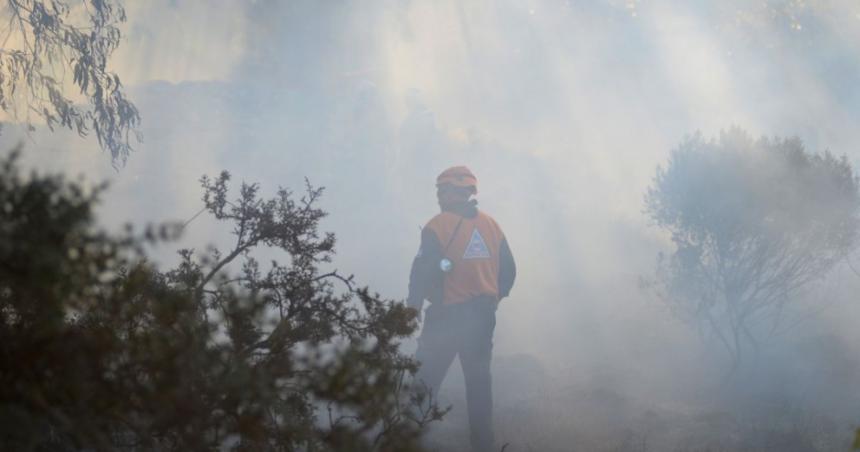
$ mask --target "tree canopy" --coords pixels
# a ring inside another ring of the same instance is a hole
[[[86,188],[57,176],[20,176],[14,156],[0,163],[0,370],[0,450],[420,450],[418,441],[425,424],[443,415],[409,379],[417,363],[398,352],[399,341],[414,332],[414,314],[402,304],[382,299],[336,271],[321,271],[320,266],[332,260],[335,236],[317,232],[324,213],[314,205],[323,191],[309,186],[300,198],[284,188],[271,199],[260,198],[257,185],[242,184],[237,198],[231,201],[228,173],[202,180],[206,210],[217,219],[233,224],[234,245],[223,252],[214,247],[202,253],[182,249],[178,266],[163,272],[146,260],[147,243],[174,238],[182,226],[166,225],[116,236],[97,229],[92,211],[105,187]],[[287,263],[259,264],[249,253],[258,246],[281,250]],[[240,271],[229,271],[233,262],[241,262]]]
[[[736,366],[741,359],[744,347],[758,344],[757,325],[769,324],[771,329],[778,327],[785,313],[784,308],[802,287],[821,278],[857,246],[860,197],[857,178],[846,157],[836,157],[828,152],[814,154],[807,152],[798,138],[753,139],[743,130],[733,129],[722,133],[717,140],[704,140],[700,134],[690,137],[672,152],[666,167],[659,167],[645,198],[645,212],[657,225],[670,233],[674,249],[670,256],[658,259],[657,283],[661,293],[678,314],[716,335],[729,351]]]
[[[57,126],[70,129],[83,136],[93,132],[103,149],[109,150],[115,166],[123,164],[132,149],[132,141],[141,139],[138,129],[140,118],[137,108],[127,97],[119,77],[108,69],[108,59],[120,44],[121,36],[119,25],[126,20],[125,10],[119,0],[7,0],[0,3],[0,41],[0,109],[23,121],[32,129],[35,118],[39,118],[52,130]],[[81,95],[79,100],[72,94],[76,91]]]

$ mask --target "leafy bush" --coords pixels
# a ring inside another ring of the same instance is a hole
[[[234,245],[224,253],[213,247],[204,253],[181,249],[181,262],[170,271],[160,271],[144,258],[147,243],[175,238],[182,228],[175,225],[148,228],[142,233],[108,234],[96,228],[92,210],[105,186],[88,190],[59,176],[21,176],[14,155],[0,163],[0,370],[0,449],[7,450],[192,450],[215,449],[254,450],[420,450],[418,442],[425,425],[443,414],[409,382],[416,363],[398,352],[398,341],[414,332],[414,316],[404,306],[354,286],[353,279],[319,269],[334,256],[334,235],[318,233],[318,222],[326,214],[314,206],[323,190],[310,187],[300,199],[282,188],[273,199],[261,199],[256,185],[242,184],[237,200],[228,201],[228,173],[202,180],[206,208],[216,219],[233,224]],[[288,264],[272,262],[266,269],[248,254],[260,246],[284,251]],[[230,263],[241,263],[241,271],[228,275]]]
[[[857,177],[845,157],[838,158],[828,152],[813,154],[806,151],[798,139],[753,139],[741,129],[733,129],[708,142],[698,135],[690,138],[673,151],[665,168],[658,168],[653,183],[646,195],[646,213],[660,227],[670,232],[675,251],[667,258],[659,257],[656,287],[675,313],[714,335],[728,349],[735,367],[742,361],[745,349],[758,345],[757,327],[766,324],[771,331],[780,328],[787,306],[800,288],[823,277],[839,262],[856,248],[860,231],[860,194]]]

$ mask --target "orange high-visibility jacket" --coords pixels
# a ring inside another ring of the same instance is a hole
[[[456,212],[445,211],[432,218],[422,231],[422,244],[414,261],[410,278],[408,305],[419,308],[423,299],[446,304],[463,303],[480,296],[490,296],[498,300],[508,295],[515,279],[516,271],[513,257],[504,234],[495,220],[485,213],[476,209],[472,203]],[[439,268],[439,262],[446,257],[453,265],[450,271],[446,273]]]

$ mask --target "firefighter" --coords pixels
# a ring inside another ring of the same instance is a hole
[[[443,171],[436,180],[437,198],[441,212],[430,220],[422,230],[420,248],[413,262],[410,274],[408,305],[418,311],[419,323],[425,299],[431,302],[424,316],[424,326],[418,341],[416,359],[421,364],[417,376],[434,397],[455,356],[459,356],[465,379],[468,415],[472,448],[475,452],[495,450],[492,417],[492,392],[490,368],[496,309],[500,300],[509,295],[516,275],[515,263],[506,238],[495,220],[477,208],[477,201],[471,198],[477,194],[477,179],[466,166],[456,166]]]

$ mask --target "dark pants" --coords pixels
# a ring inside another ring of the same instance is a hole
[[[445,305],[439,303],[433,304],[426,310],[423,330],[418,342],[416,358],[421,364],[417,377],[432,391],[434,398],[455,356],[459,356],[465,379],[468,414],[472,447],[475,452],[494,451],[494,439],[492,417],[492,389],[490,369],[492,349],[492,338],[495,326],[495,312],[497,304],[495,297],[479,297],[463,304]]]

